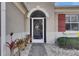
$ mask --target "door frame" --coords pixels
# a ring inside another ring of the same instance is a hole
[[[47,42],[46,37],[46,17],[43,17],[44,18],[44,43],[46,43]],[[32,18],[34,17],[30,17],[30,34],[32,37]],[[42,18],[42,17],[41,17],[41,18]]]
[[[32,43],[44,43],[44,17],[33,17],[31,18],[32,20]],[[43,22],[42,21],[43,27],[43,39],[38,39],[40,40],[36,39],[33,39],[33,23],[34,19],[38,19],[37,20],[41,19]]]

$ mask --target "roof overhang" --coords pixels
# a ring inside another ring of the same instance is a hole
[[[25,15],[28,10],[27,9],[24,4],[25,3],[19,2],[13,2],[14,5],[18,8],[21,13]]]
[[[76,13],[74,14],[79,14],[79,6],[66,6],[64,7],[55,7],[55,13],[64,13],[67,14],[65,13],[69,14]]]

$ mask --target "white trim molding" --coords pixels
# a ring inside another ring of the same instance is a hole
[[[6,54],[6,50],[3,49],[6,49],[6,3],[5,2],[1,2],[1,56],[5,56]]]
[[[35,17],[37,18],[32,18],[32,38],[32,43],[44,43],[44,18],[39,17],[39,18]],[[42,20],[43,32],[43,38],[38,40],[39,39],[34,39],[33,35],[34,31],[33,33],[34,28],[33,30],[33,25],[34,21],[33,20],[35,19],[39,20],[40,19]]]
[[[21,13],[25,15],[27,12],[28,11],[27,8],[26,8],[21,4],[23,3],[17,2],[12,2],[18,9]]]
[[[45,9],[41,8],[40,6],[36,6],[36,8],[34,8],[28,13],[27,17],[30,18],[30,16],[32,13],[33,12],[37,10],[39,10],[45,13],[46,17],[50,17],[49,16]]]

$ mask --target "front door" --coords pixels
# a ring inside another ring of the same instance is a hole
[[[32,18],[32,43],[44,43],[44,18],[37,18],[39,17],[35,18],[36,17]]]

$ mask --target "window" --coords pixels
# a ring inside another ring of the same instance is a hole
[[[75,15],[66,15],[65,17],[66,29],[66,30],[71,31],[79,31],[79,15],[77,14]]]

